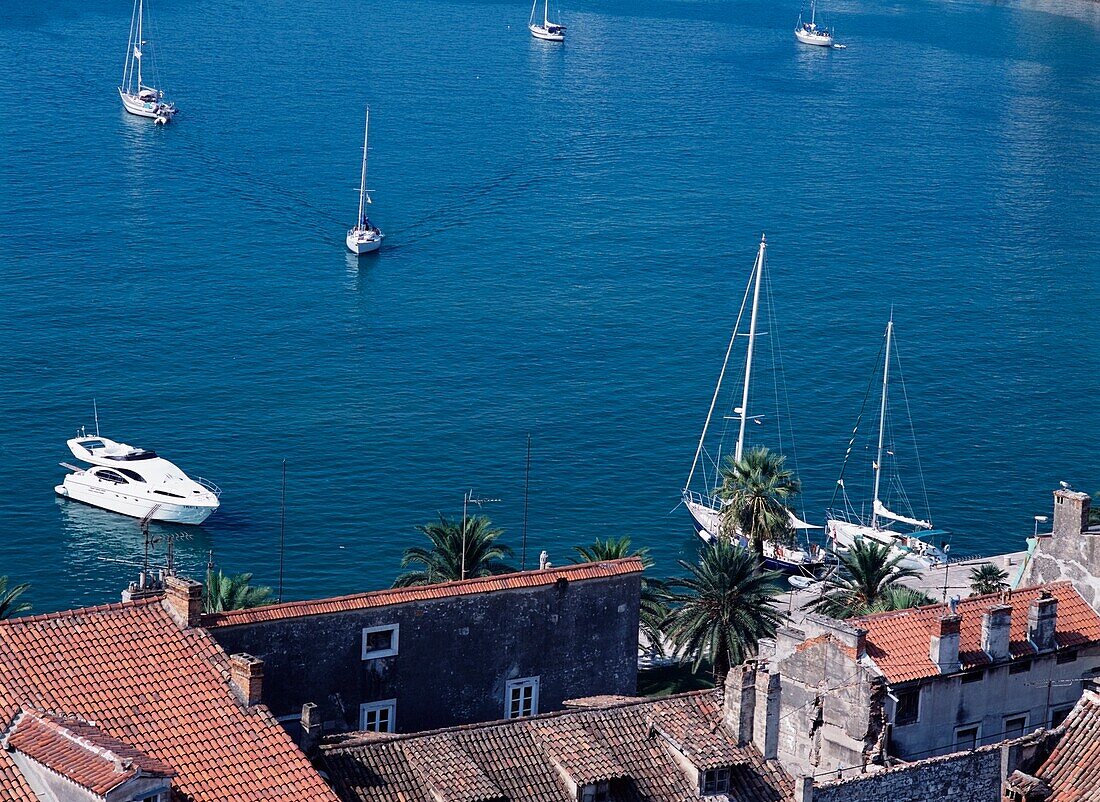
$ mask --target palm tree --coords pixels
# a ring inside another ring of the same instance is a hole
[[[496,542],[504,531],[494,527],[486,516],[478,516],[465,519],[465,538],[462,523],[439,515],[439,521],[417,526],[417,530],[429,538],[431,548],[415,546],[406,549],[400,567],[421,566],[397,577],[393,587],[405,587],[432,584],[466,578],[482,577],[514,572],[514,568],[503,561],[514,553],[508,546]]]
[[[1008,572],[991,563],[985,563],[979,566],[972,568],[969,576],[971,583],[970,587],[974,595],[997,593],[1008,589]]]
[[[678,561],[688,576],[668,581],[669,588],[680,588],[683,592],[671,592],[670,599],[675,605],[666,622],[667,633],[677,650],[693,657],[693,668],[697,671],[706,662],[710,662],[717,685],[722,682],[730,667],[755,654],[760,639],[774,636],[782,617],[773,599],[783,592],[777,581],[779,573],[759,570],[756,555],[724,539],[719,539],[701,549],[698,565]]]
[[[716,493],[725,503],[722,513],[722,527],[727,537],[737,531],[745,536],[762,564],[763,560],[763,543],[769,539],[789,544],[794,539],[787,506],[800,491],[800,482],[791,470],[785,467],[785,456],[771,451],[765,447],[757,447],[743,454],[739,461],[730,457],[721,472],[722,482]]]
[[[203,596],[203,613],[212,613],[256,607],[272,603],[272,589],[268,587],[251,585],[253,574],[245,573],[230,576],[219,570],[215,571],[208,567]]]
[[[19,602],[18,598],[29,588],[29,584],[25,583],[15,585],[8,589],[8,576],[0,576],[0,621],[20,614],[31,609],[31,604],[24,602]]]
[[[643,574],[641,582],[640,613],[640,624],[647,641],[659,652],[663,651],[663,637],[662,624],[669,614],[667,602],[667,585],[663,580],[647,577]],[[616,539],[609,538],[605,540],[596,539],[589,546],[576,546],[575,550],[581,558],[578,562],[599,562],[630,557],[640,558],[644,570],[647,571],[655,564],[647,548],[632,550],[629,536],[624,535]]]
[[[816,599],[805,605],[806,609],[843,619],[891,610],[908,609],[933,602],[924,593],[900,584],[900,580],[921,576],[916,570],[898,567],[904,555],[890,556],[888,546],[864,539],[854,543],[846,553],[840,556],[840,572],[825,581],[826,590]]]

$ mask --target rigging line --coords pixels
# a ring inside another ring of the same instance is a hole
[[[869,397],[877,375],[877,370],[873,370],[869,378],[863,402],[844,457],[842,468],[829,503],[830,508],[836,497],[838,487],[843,489],[843,481],[849,457],[864,414]],[[885,334],[875,361],[877,365],[885,347]],[[845,490],[844,495],[848,497]]]
[[[733,346],[736,340],[740,325],[748,300],[755,276],[755,263],[754,269],[746,288],[742,302],[729,343],[715,389],[707,416],[694,457],[691,470],[684,488],[689,488],[704,444],[706,434],[719,394]],[[743,416],[746,410],[741,410]]]
[[[903,397],[905,403],[907,416],[913,441],[914,454],[917,465],[924,503],[926,512],[930,520],[932,516],[928,497],[927,490],[918,448],[913,419],[910,408],[900,356],[900,352],[895,342],[895,353],[899,376],[901,380]]]

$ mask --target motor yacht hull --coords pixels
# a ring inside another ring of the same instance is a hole
[[[96,507],[135,518],[182,524],[201,525],[217,508],[217,503],[191,504],[155,499],[142,495],[129,492],[124,488],[111,487],[110,483],[99,481],[83,472],[67,476],[62,484],[54,487],[58,495]]]
[[[809,32],[802,29],[796,29],[794,33],[798,41],[805,44],[826,47],[831,47],[833,44],[833,36],[815,32]]]
[[[541,26],[532,24],[528,27],[534,38],[546,41],[560,42],[564,42],[565,36],[563,32],[552,32],[547,30]]]
[[[347,233],[346,242],[347,248],[353,253],[357,255],[361,255],[372,252],[377,251],[382,243],[383,236],[381,234],[364,236],[354,231]]]

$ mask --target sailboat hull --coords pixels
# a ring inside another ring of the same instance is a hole
[[[539,25],[529,24],[529,30],[534,38],[546,41],[560,42],[564,42],[565,38],[564,32],[557,32],[548,30]]]
[[[382,240],[382,235],[365,235],[352,231],[347,234],[346,239],[347,248],[353,253],[357,255],[361,255],[379,250]]]
[[[800,28],[795,30],[795,35],[798,41],[804,44],[826,47],[831,47],[833,44],[833,37],[827,34],[823,34],[819,32],[811,32]]]
[[[119,93],[125,110],[131,114],[164,122],[169,121],[175,112],[164,104],[156,101],[149,101],[143,100],[136,95],[128,93],[119,87]]]
[[[852,522],[829,519],[827,523],[827,536],[836,548],[848,550],[857,542],[868,540],[887,547],[891,558],[900,557],[897,567],[917,571],[923,573],[946,562],[946,556],[938,549],[914,536],[909,536]]]

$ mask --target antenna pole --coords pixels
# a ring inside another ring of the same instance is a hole
[[[766,246],[766,238],[762,235],[756,263],[754,293],[747,347],[746,364],[741,407],[739,432],[734,457],[735,461],[740,461],[742,457],[748,412],[747,406],[749,397],[750,381],[758,315],[758,306]]]
[[[100,435],[100,431],[98,417],[97,403],[95,398],[93,398],[93,406],[94,414],[96,429],[96,436],[99,437]]]
[[[467,519],[467,505],[472,495],[472,488],[464,494],[461,539],[461,549],[462,547],[460,574],[460,579],[466,579],[466,541]]]
[[[285,544],[285,507],[286,485],[286,459],[282,459],[282,477],[281,498],[280,521],[279,575],[279,584],[278,599],[281,604],[283,600],[284,566]]]
[[[531,457],[531,449],[532,437],[528,432],[527,439],[526,468],[525,473],[524,504],[521,557],[521,571],[525,569],[527,542],[528,518],[529,492],[529,484]]]
[[[887,407],[889,366],[892,338],[893,321],[891,313],[886,332],[886,337],[882,391],[880,409],[879,429],[877,449],[877,455],[874,467],[874,484],[872,516],[871,520],[873,529],[878,529],[878,517],[877,508],[879,504],[879,495],[884,439],[884,432]]]

